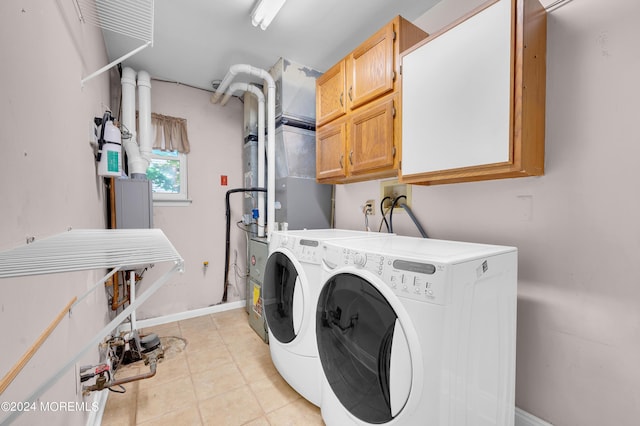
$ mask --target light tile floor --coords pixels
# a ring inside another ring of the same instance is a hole
[[[176,337],[184,339],[186,345],[168,346],[164,360],[158,364],[157,373],[152,378],[124,385],[126,393],[110,393],[102,421],[102,425],[155,425],[230,425],[272,426],[291,425],[324,425],[318,408],[307,401],[292,389],[280,376],[271,361],[268,345],[249,327],[247,314],[244,309],[237,309],[144,329],[142,333],[154,332],[161,337]],[[141,361],[119,369],[116,377],[127,377],[148,371]]]

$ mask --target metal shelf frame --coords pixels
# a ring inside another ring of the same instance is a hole
[[[78,303],[102,284],[118,270],[132,270],[162,262],[173,262],[174,266],[154,282],[125,309],[103,328],[77,353],[73,356],[25,399],[24,403],[33,403],[45,393],[69,369],[75,365],[88,350],[96,347],[104,338],[110,334],[143,303],[170,279],[172,275],[183,270],[185,262],[162,231],[158,229],[98,229],[96,230],[72,230],[6,251],[0,252],[0,278],[5,278],[100,269],[112,269],[108,273],[74,303],[69,310],[69,315]],[[0,420],[0,425],[11,424],[22,412],[17,411]],[[4,283],[0,279],[0,286]]]

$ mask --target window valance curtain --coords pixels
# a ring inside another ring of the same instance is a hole
[[[187,134],[187,120],[182,118],[167,116],[155,113],[151,113],[151,117],[152,131],[154,136],[153,149],[158,149],[166,151],[172,151],[176,150],[181,153],[190,153],[190,146]]]

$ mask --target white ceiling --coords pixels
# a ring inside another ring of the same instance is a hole
[[[146,70],[154,78],[173,81],[209,90],[213,89],[212,82],[223,78],[232,64],[244,63],[268,70],[281,57],[323,72],[347,54],[396,15],[401,15],[412,22],[441,0],[288,0],[266,31],[252,26],[250,14],[257,0],[155,0],[154,44],[124,61],[122,66],[128,66],[137,71]],[[145,43],[122,35],[104,31],[109,61],[115,60]]]

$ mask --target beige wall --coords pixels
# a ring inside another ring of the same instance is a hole
[[[431,237],[511,245],[519,247],[519,283],[516,406],[558,426],[636,425],[640,416],[640,287],[637,283],[640,272],[640,202],[637,176],[640,141],[637,130],[640,65],[638,50],[640,5],[636,0],[599,1],[583,0],[570,2],[548,15],[546,173],[543,177],[425,187],[413,186],[413,210]],[[360,207],[367,198],[379,199],[379,182],[369,182],[336,187],[337,227],[362,229],[364,223]],[[431,33],[459,15],[462,3],[471,9],[478,1],[445,0],[416,22]],[[393,215],[396,233],[419,236],[406,214]]]
[[[94,116],[101,116],[110,100],[106,73],[81,87],[81,78],[107,64],[106,53],[100,30],[79,22],[71,1],[4,0],[0,4],[0,51],[2,59],[0,86],[0,192],[0,251],[24,244],[27,237],[39,239],[74,228],[104,228],[104,189],[101,180],[96,177],[95,163],[89,143],[89,130]],[[13,279],[0,279],[0,377],[4,375],[71,299],[82,294],[103,276],[103,270]],[[107,321],[105,290],[99,289],[65,318],[36,355],[2,396],[2,401],[21,401],[79,350]],[[26,413],[15,424],[79,425],[87,422],[85,413]],[[83,401],[77,393],[76,371],[72,368],[40,400],[44,402]],[[83,357],[82,364],[98,362],[97,348]],[[7,414],[0,411],[0,423]],[[84,401],[94,401],[92,396]]]
[[[142,319],[168,315],[206,307],[220,303],[223,293],[225,250],[225,195],[227,190],[242,187],[243,108],[241,102],[233,97],[224,107],[209,101],[211,93],[181,85],[153,80],[151,91],[152,112],[186,118],[191,149],[188,159],[188,192],[192,203],[185,206],[154,206],[154,227],[162,229],[185,261],[185,272],[174,277],[138,310],[138,317]],[[236,252],[240,272],[246,270],[246,249],[245,234],[235,225],[242,217],[242,194],[232,194],[230,198],[231,204],[231,239],[230,262],[234,262]],[[231,284],[238,282],[237,287],[230,286],[228,290],[228,302],[244,299],[244,280],[234,276],[234,271],[231,266],[229,276]],[[153,282],[158,273],[152,269],[145,278],[140,291]],[[228,175],[228,186],[221,186],[221,175]],[[202,267],[205,261],[209,262],[208,268]]]

